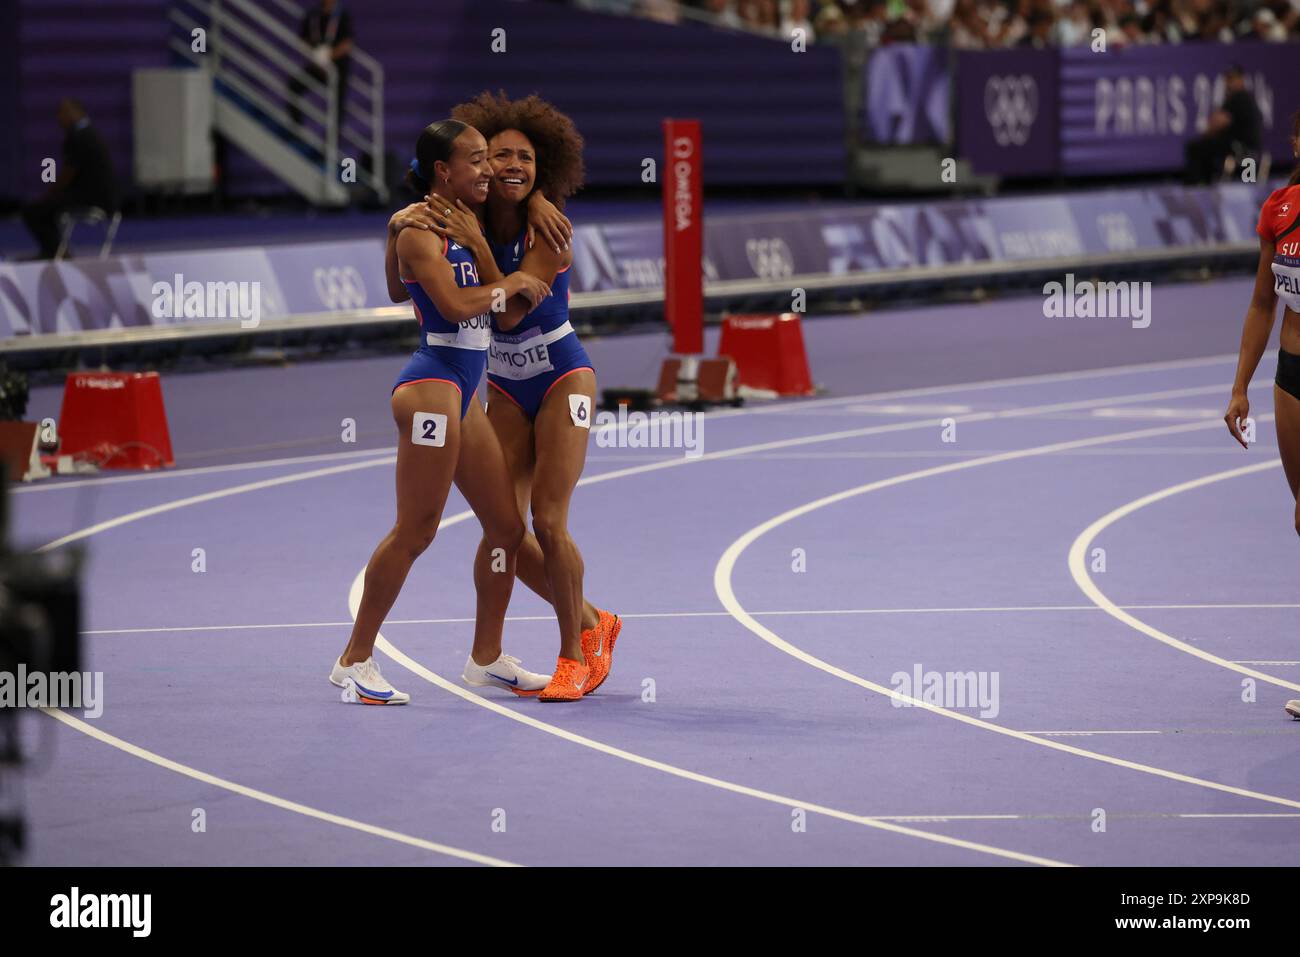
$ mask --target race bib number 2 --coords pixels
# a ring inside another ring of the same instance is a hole
[[[589,429],[591,424],[591,398],[585,395],[577,394],[568,395],[571,418],[575,426]]]
[[[441,447],[445,445],[447,426],[447,415],[429,412],[416,412],[413,417],[411,440],[413,444],[426,446]]]

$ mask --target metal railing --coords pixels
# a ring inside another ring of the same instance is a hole
[[[312,48],[298,35],[303,11],[288,0],[273,0],[270,8],[249,0],[178,0],[167,16],[173,28],[168,47],[188,62],[212,74],[215,95],[236,106],[272,138],[259,140],[265,145],[277,142],[297,156],[270,155],[278,150],[259,151],[256,158],[296,188],[304,159],[320,179],[315,195],[346,201],[347,192],[341,172],[341,159],[352,159],[356,182],[373,190],[385,202],[389,194],[384,176],[383,68],[354,44],[349,55],[354,75],[343,90],[335,62],[316,63]],[[197,28],[206,32],[206,49],[195,50],[193,37]]]

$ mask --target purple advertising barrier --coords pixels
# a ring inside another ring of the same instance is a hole
[[[1182,169],[1184,143],[1203,132],[1209,117],[1223,100],[1223,71],[1234,62],[1242,66],[1263,118],[1264,148],[1280,161],[1290,161],[1288,116],[1300,106],[1300,43],[1245,42],[1227,45],[1206,43],[1122,48],[1096,54],[1086,47],[1061,50],[1060,127],[1062,172],[1067,175],[1081,175]]]
[[[865,128],[868,139],[876,143],[893,145],[944,144],[950,142],[948,50],[942,47],[905,45],[901,44],[882,47],[870,54],[865,71]]]
[[[964,51],[958,54],[957,141],[959,155],[968,160],[977,173],[1010,177],[1050,175],[1058,169],[1058,90],[1059,58],[1056,50],[999,50],[995,51]]]
[[[914,270],[916,280],[942,282],[944,267],[977,266],[991,276],[1019,263],[1057,261],[1065,264],[1175,250],[1198,256],[1208,249],[1250,250],[1261,204],[1278,182],[1263,184],[1226,183],[1200,188],[1172,186],[1087,191],[1070,194],[883,204],[847,204],[788,212],[724,215],[711,218],[705,225],[703,264],[706,287],[718,282],[742,282],[763,290],[792,289],[809,277],[870,277],[872,273]],[[48,263],[0,263],[0,349],[28,337],[142,327],[225,327],[252,328],[250,322],[333,312],[349,314],[389,306],[383,274],[383,239],[295,245],[249,249],[176,251]],[[572,309],[599,308],[601,293],[643,294],[635,301],[650,302],[663,286],[662,223],[655,220],[582,225],[575,230]]]

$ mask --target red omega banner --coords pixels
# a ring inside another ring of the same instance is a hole
[[[703,228],[702,224],[701,141],[699,120],[664,119],[663,123],[665,154],[663,176],[665,318],[673,333],[673,352],[680,355],[703,353],[702,254]]]

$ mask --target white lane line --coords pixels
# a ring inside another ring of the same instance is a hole
[[[44,552],[138,520],[189,506],[217,500],[239,494],[326,476],[338,474],[395,462],[396,456],[391,453],[381,458],[295,473],[191,496],[125,514],[68,534],[39,548],[37,552]]]
[[[1282,734],[1296,734],[1292,729],[1272,728],[1244,729],[1193,729],[1135,730],[1045,731],[1026,731],[1027,734],[1046,736],[1083,736],[1106,735],[1176,735],[1185,736],[1208,735],[1251,736]]]
[[[753,414],[777,414],[789,411],[859,402],[942,394],[954,391],[973,391],[1074,381],[1208,366],[1237,361],[1236,353],[1212,356],[1105,367],[1061,373],[1051,373],[942,385],[815,399],[797,399],[738,409],[713,410],[702,414],[712,418],[720,418]],[[275,459],[233,464],[151,472],[147,474],[104,476],[45,485],[24,485],[10,488],[16,494],[67,489],[96,484],[110,484],[271,467],[357,456],[392,454],[390,449],[381,448]],[[1276,350],[1271,350],[1266,356],[1276,356]]]
[[[1083,730],[1077,731],[1031,731],[1024,732],[1027,734],[1045,736],[1081,736],[1104,735],[1157,735],[1169,732],[1157,730],[1097,730],[1087,731]]]
[[[491,866],[515,867],[519,865],[500,859],[430,841],[327,812],[236,783],[174,761],[119,738],[58,709],[42,708],[45,713],[66,725],[102,742],[150,763],[209,785],[217,787],[263,803],[332,824],[448,856]]]
[[[1099,589],[1088,572],[1086,558],[1089,546],[1098,535],[1115,522],[1146,506],[1178,494],[1222,481],[1279,467],[1281,460],[1271,460],[1220,472],[1194,480],[1179,483],[1138,498],[1102,516],[1081,532],[1072,544],[1068,556],[1068,566],[1074,582],[1093,603],[1116,619],[1142,634],[1207,662],[1279,687],[1300,691],[1300,684],[1267,674],[1212,654],[1160,631],[1120,608]]]
[[[26,485],[13,487],[11,491],[18,494],[58,490],[178,477],[185,478],[194,476],[308,463],[393,454],[391,447],[283,458],[216,466],[199,467],[176,470],[157,471],[143,474],[113,475],[98,475],[94,477],[44,485]]]
[[[679,778],[789,808],[800,808],[811,813],[901,835],[1026,863],[1048,866],[1071,866],[1063,862],[905,827],[891,822],[856,814],[712,777],[624,750],[544,722],[461,688],[407,656],[379,633],[375,647],[406,669],[430,683],[469,702],[558,738],[631,763]],[[359,581],[349,593],[349,604],[354,614],[360,600]]]
[[[899,815],[877,816],[878,820],[920,823],[937,823],[971,821],[1048,821],[1057,820],[1090,821],[1091,815],[1062,813],[1058,814],[981,814]],[[1108,814],[1108,818],[1129,820],[1152,819],[1300,819],[1300,813],[1292,812],[1264,813],[1239,813],[1229,812],[1195,813],[1161,812],[1135,813],[1117,813]]]
[[[839,460],[850,461],[860,460],[929,458],[946,459],[974,458],[1011,449],[984,448],[964,450],[931,450],[917,449],[862,451],[804,451],[797,453],[759,453],[745,456],[746,460],[763,461],[805,461],[811,459],[833,461]],[[1073,450],[1057,453],[1049,457],[1156,457],[1165,458],[1172,455],[1221,456],[1241,454],[1222,447],[1146,447],[1139,449],[1095,449]],[[588,462],[625,462],[646,461],[650,456],[628,454],[613,456],[589,456]],[[1251,448],[1276,450],[1276,445],[1256,443]],[[1088,421],[1079,417],[1070,421]]]
[[[755,618],[786,616],[888,615],[1051,612],[1098,612],[1104,609],[1091,605],[979,606],[896,608],[816,609],[750,611]],[[352,620],[278,623],[256,623],[192,626],[148,627],[85,630],[80,633],[87,636],[103,635],[320,628],[351,627]],[[1142,604],[1119,606],[1128,610],[1298,609],[1300,603],[1201,603],[1197,604]],[[689,611],[679,612],[619,613],[622,620],[732,617],[728,611]],[[392,619],[385,621],[386,626],[453,624],[474,623],[474,617],[446,617],[442,618]],[[507,615],[505,622],[554,622],[554,615]],[[1240,660],[1241,664],[1297,665],[1300,661],[1258,661]]]
[[[911,705],[963,723],[1032,744],[1115,766],[1243,797],[1300,809],[1300,801],[1249,790],[1095,752],[1009,728],[907,696],[828,663],[791,644],[757,621],[737,600],[732,584],[732,575],[740,555],[758,538],[777,527],[820,508],[872,492],[913,481],[981,466],[1027,458],[1065,447],[1076,447],[1186,432],[1222,424],[1199,422],[1138,430],[1052,444],[924,469],[865,484],[827,496],[788,510],[752,528],[737,539],[726,549],[715,567],[714,588],[723,606],[750,632],[787,654],[831,675],[888,698],[904,700]]]
[[[937,427],[940,421],[934,417],[917,420],[899,422],[769,441],[686,457],[658,461],[583,477],[577,484],[583,486],[689,464],[744,456],[752,453],[869,436]],[[960,418],[962,424],[1031,417],[1069,409],[1086,409],[1122,400],[1126,401],[1149,398],[1175,398],[1222,391],[1224,386],[1201,386],[1121,396],[1113,396],[1029,406],[972,414]],[[984,459],[977,459],[958,463],[961,468]],[[1201,428],[1215,423],[1194,423],[1192,427]],[[1256,421],[1267,421],[1272,416],[1260,416]]]

